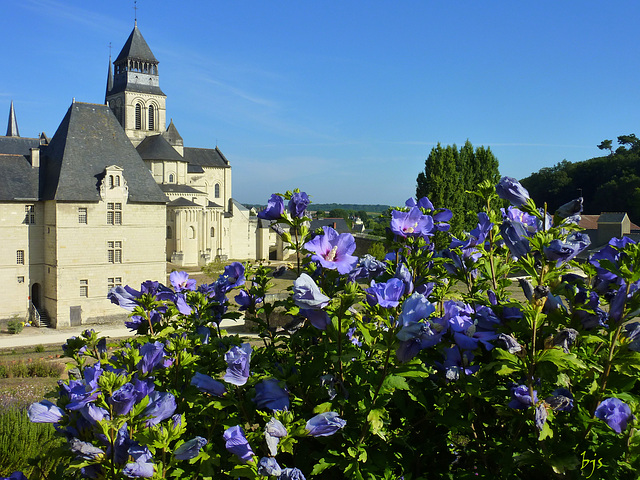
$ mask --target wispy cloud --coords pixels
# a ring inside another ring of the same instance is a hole
[[[58,18],[75,23],[84,25],[90,28],[112,33],[115,28],[119,28],[122,22],[106,15],[97,13],[91,10],[75,6],[71,2],[52,0],[23,0],[20,2],[16,2],[15,6],[20,6],[37,14],[46,16],[52,18]]]

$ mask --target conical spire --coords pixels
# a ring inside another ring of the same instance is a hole
[[[13,101],[11,101],[9,116],[7,131],[6,136],[11,136],[20,137],[19,133],[15,113],[14,108]]]
[[[110,92],[113,88],[113,72],[112,68],[111,53],[109,56],[108,70],[108,74],[106,90],[105,99],[105,104],[107,104],[107,100],[106,99],[109,95]]]

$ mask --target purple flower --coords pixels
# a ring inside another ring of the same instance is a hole
[[[589,236],[583,233],[578,232],[574,232],[567,237],[566,241],[562,241],[557,239],[551,241],[548,247],[544,247],[543,250],[546,258],[551,261],[556,261],[556,267],[571,260],[591,244]]]
[[[15,471],[8,477],[0,477],[0,480],[28,480],[26,476],[21,472],[19,471]]]
[[[311,309],[301,309],[299,312],[300,315],[304,317],[316,328],[323,331],[326,330],[327,326],[331,323],[331,319],[328,314],[323,310]]]
[[[406,296],[413,292],[413,281],[412,274],[408,267],[403,263],[402,263],[397,266],[394,278],[400,279],[403,283],[405,287],[403,292]]]
[[[28,409],[28,416],[30,421],[34,423],[58,423],[60,419],[64,416],[64,411],[48,400],[43,400],[39,402],[31,404]]]
[[[288,209],[289,213],[292,218],[300,218],[305,217],[306,209],[310,202],[308,195],[304,192],[294,192],[291,197],[288,203]]]
[[[421,209],[414,207],[407,212],[396,210],[392,210],[392,218],[390,224],[390,228],[393,233],[404,238],[409,237],[425,237],[430,234],[434,226],[432,217],[427,215],[422,214]]]
[[[147,446],[144,447],[134,443],[129,449],[128,453],[133,457],[134,462],[126,464],[122,473],[126,476],[132,478],[149,478],[154,476],[154,465],[150,461],[152,457],[150,452]]]
[[[570,391],[564,388],[558,388],[553,392],[551,396],[546,398],[545,401],[554,411],[571,411],[573,408],[573,396]]]
[[[190,383],[195,386],[201,391],[208,394],[216,396],[223,396],[227,391],[225,386],[220,382],[215,380],[208,375],[196,372],[192,378]]]
[[[583,197],[579,197],[576,199],[574,199],[564,204],[558,208],[555,212],[554,216],[560,219],[568,219],[577,215],[582,212],[583,208]],[[580,218],[578,215],[578,222]]]
[[[83,418],[88,421],[91,425],[95,425],[101,420],[110,418],[108,411],[104,408],[98,407],[91,403],[90,403],[79,409],[79,411]]]
[[[254,456],[254,454],[246,438],[242,429],[238,424],[225,430],[223,437],[225,441],[225,447],[229,452],[234,454],[242,461],[246,463]]]
[[[88,460],[97,460],[103,458],[105,452],[101,449],[95,446],[90,443],[82,441],[77,438],[72,438],[69,442],[69,447],[71,451],[81,458]]]
[[[250,361],[252,350],[250,343],[243,343],[240,347],[236,346],[232,347],[225,355],[225,360],[228,366],[225,374],[223,378],[226,382],[236,385],[244,385],[246,382],[250,374]]]
[[[262,457],[258,463],[258,467],[257,471],[258,475],[267,476],[281,476],[282,470],[275,458],[271,457]]]
[[[630,406],[617,398],[607,398],[600,403],[595,412],[596,417],[606,422],[616,433],[620,433],[627,428],[627,424],[635,418],[631,413]]]
[[[532,400],[529,389],[526,385],[520,385],[512,388],[512,392],[513,398],[508,405],[510,408],[519,409],[525,409],[537,403],[537,391],[533,390],[533,400]]]
[[[142,416],[151,418],[147,420],[146,425],[149,427],[157,424],[173,415],[177,407],[175,398],[170,392],[161,392],[153,391],[149,396],[150,401],[148,405],[142,413]]]
[[[201,450],[208,442],[204,437],[196,436],[195,438],[184,443],[177,448],[174,452],[174,457],[178,460],[189,460],[194,458],[198,456]]]
[[[502,238],[504,242],[511,252],[511,255],[517,259],[527,254],[530,250],[530,246],[526,229],[522,223],[509,220],[505,220],[500,227]]]
[[[245,280],[245,266],[239,262],[234,262],[224,268],[224,272],[221,274],[216,282],[223,293],[225,293],[236,287],[243,285]]]
[[[508,334],[501,333],[497,335],[497,340],[505,350],[512,354],[518,353],[522,350],[522,346],[518,342],[513,336]]]
[[[453,346],[445,350],[444,353],[445,360],[441,366],[445,371],[445,378],[449,381],[454,381],[459,379],[461,373],[467,375],[471,375],[480,369],[478,365],[470,365],[474,357],[473,353],[469,351],[462,351],[458,346],[454,345]]]
[[[176,291],[179,292],[184,290],[188,290],[193,291],[196,289],[196,283],[197,283],[195,279],[190,279],[188,273],[183,271],[173,271],[170,275],[170,281]]]
[[[246,290],[240,290],[238,294],[234,298],[239,307],[239,311],[243,311],[247,310],[251,306],[263,302],[263,297],[255,298],[249,294]]]
[[[534,420],[536,427],[541,432],[547,420],[548,415],[547,408],[543,402],[535,407],[535,411]]]
[[[135,290],[131,289],[127,286],[123,287],[122,286],[118,286],[113,288],[108,292],[107,297],[111,302],[118,305],[126,310],[131,311],[138,305],[138,296],[131,293],[132,291],[136,293]]]
[[[278,420],[273,417],[267,423],[265,427],[265,440],[270,453],[273,457],[277,455],[277,446],[281,438],[286,437],[288,433],[286,429],[282,423]]]
[[[404,326],[408,326],[408,325],[430,317],[431,314],[435,312],[435,306],[429,302],[429,300],[423,295],[418,293],[414,293],[403,302],[402,311],[398,318],[399,322]]]
[[[276,194],[272,194],[269,199],[266,208],[257,214],[258,218],[265,220],[279,220],[282,216],[284,212],[284,200],[281,196]]]
[[[137,400],[137,392],[133,384],[128,382],[114,392],[108,402],[113,406],[114,413],[118,415],[125,415],[130,412]]]
[[[433,210],[434,208],[432,203],[427,196],[420,198],[416,203],[416,200],[412,198],[406,199],[405,206],[411,208],[416,207],[421,208],[427,210]]]
[[[330,298],[323,294],[310,276],[303,272],[294,282],[293,289],[293,298],[296,305],[304,309],[321,309],[328,305]]]
[[[398,359],[402,362],[406,362],[414,357],[419,351],[436,345],[441,339],[447,329],[446,321],[441,319],[427,320],[423,322],[411,323],[403,328],[397,333],[397,337],[401,342],[396,352]]]
[[[262,381],[255,386],[256,391],[256,395],[253,399],[259,409],[280,410],[285,410],[289,408],[289,401],[287,389],[279,386],[278,380],[274,378],[270,378]]]
[[[513,205],[517,207],[525,205],[530,197],[529,193],[515,178],[504,176],[496,186],[496,192],[499,197],[510,202]]]
[[[305,476],[302,473],[298,468],[284,468],[281,474],[278,478],[278,480],[306,480]]]
[[[318,235],[304,245],[306,249],[313,253],[312,260],[319,262],[324,268],[336,270],[341,274],[347,274],[355,267],[358,258],[352,255],[356,247],[354,237],[349,233],[338,234],[332,227],[327,226],[323,226],[324,235]]]
[[[340,418],[336,412],[326,412],[317,415],[310,419],[306,424],[306,429],[309,435],[314,437],[323,436],[331,436],[346,425],[346,421]]]
[[[137,369],[144,375],[148,374],[154,369],[162,364],[165,354],[164,345],[157,341],[153,343],[148,342],[140,347],[139,351],[142,357],[140,361],[137,365]]]
[[[371,306],[378,304],[382,307],[387,308],[392,308],[398,306],[400,299],[404,292],[405,287],[402,281],[396,278],[391,278],[385,283],[376,283],[373,279],[370,287],[365,290],[367,294],[367,300]]]

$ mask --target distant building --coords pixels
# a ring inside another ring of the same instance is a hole
[[[148,279],[163,280],[166,274],[166,260],[180,266],[199,266],[216,259],[266,259],[276,246],[273,234],[232,197],[231,165],[219,148],[187,148],[172,121],[166,126],[166,96],[160,88],[158,63],[136,25],[112,66],[109,61],[105,105],[73,102],[53,137],[20,138],[13,102],[10,108],[7,135],[0,138],[0,174],[4,179],[0,186],[0,234],[4,240],[0,256],[0,278],[3,284],[3,298],[0,304],[0,318],[17,317],[47,320],[57,327],[96,322],[113,315],[121,315],[121,310],[106,299],[107,290],[117,285],[137,285]]]
[[[640,238],[640,227],[632,223],[626,212],[603,212],[599,215],[581,215],[580,227],[584,228],[592,241],[588,251],[594,251],[598,250],[607,244],[613,238],[620,238],[627,236],[637,240]]]

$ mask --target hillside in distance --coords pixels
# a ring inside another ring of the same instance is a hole
[[[580,196],[584,198],[584,214],[599,214],[603,212],[627,212],[632,222],[637,223],[640,219],[640,140],[632,134],[618,137],[619,146],[615,151],[611,146],[611,140],[605,140],[599,148],[610,151],[609,155],[573,163],[565,160],[552,167],[546,167],[521,180],[521,184],[527,189],[539,207],[546,201],[548,210],[551,214],[561,205]]]
[[[370,213],[382,213],[388,210],[390,206],[377,204],[374,205],[370,204],[342,204],[332,203],[328,204],[318,203],[311,203],[308,208],[312,211],[322,211],[327,212],[340,209],[342,210],[363,211]],[[258,210],[265,208],[267,204],[242,204],[248,208],[255,208]]]

